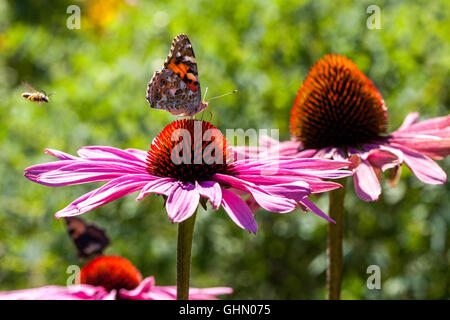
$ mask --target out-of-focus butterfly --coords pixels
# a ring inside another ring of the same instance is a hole
[[[33,92],[25,92],[21,94],[22,97],[32,102],[37,102],[40,104],[44,103],[42,102],[48,103],[49,101],[49,96],[56,93],[52,93],[48,95],[43,90],[42,92],[38,91],[32,87],[32,86],[25,82],[22,84],[26,86],[26,87],[32,91]]]
[[[174,38],[170,52],[164,63],[163,69],[155,72],[147,87],[147,93],[146,98],[152,108],[165,110],[175,115],[182,116],[193,116],[207,108],[209,101],[218,97],[211,98],[207,101],[202,101],[200,85],[198,77],[198,73],[197,64],[193,49],[189,39],[185,34],[180,34]],[[232,93],[237,92],[235,89]]]
[[[78,256],[81,258],[89,258],[97,254],[101,254],[110,242],[104,230],[100,228],[93,224],[89,224],[80,218],[76,217],[66,217],[65,219],[69,235],[73,241],[78,251]]]

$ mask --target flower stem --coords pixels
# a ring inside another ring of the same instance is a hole
[[[343,251],[342,249],[343,245],[344,217],[344,203],[347,179],[339,180],[343,187],[332,191],[329,194],[329,216],[336,221],[336,224],[330,223],[328,225],[328,247],[327,254],[328,258],[327,275],[327,300],[339,300],[340,296],[342,279],[342,269],[343,271],[342,262]]]
[[[178,224],[178,232],[177,255],[177,300],[189,300],[189,286],[190,270],[191,254],[194,226],[197,212],[195,212],[190,218]]]

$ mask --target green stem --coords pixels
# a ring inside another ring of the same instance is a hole
[[[177,255],[177,300],[189,300],[189,288],[190,268],[191,254],[193,235],[196,216],[196,211],[190,218],[178,224],[178,232]]]
[[[327,254],[328,258],[327,275],[327,300],[339,300],[340,296],[342,279],[342,272],[343,268],[342,264],[343,248],[344,214],[344,203],[347,179],[342,179],[338,181],[343,185],[343,188],[336,189],[330,192],[329,193],[329,216],[336,221],[336,224],[330,223],[328,225],[328,247]]]

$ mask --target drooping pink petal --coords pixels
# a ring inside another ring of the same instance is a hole
[[[169,196],[171,188],[173,187],[173,185],[177,183],[175,179],[171,178],[167,178],[157,177],[156,179],[147,183],[142,189],[140,193],[136,199],[138,201],[142,199],[145,196],[151,193],[152,193]]]
[[[247,187],[250,192],[255,199],[261,207],[268,211],[279,213],[286,213],[295,210],[297,205],[295,200],[287,198],[282,198],[278,196],[263,192],[258,189],[250,187]]]
[[[300,181],[307,182],[312,193],[321,193],[333,190],[343,186],[339,184],[334,182],[322,180],[323,179],[313,177],[296,175],[294,176],[266,176],[262,180],[261,176],[253,175],[240,175],[239,177],[249,182],[253,182],[253,183],[262,187],[266,185],[291,183],[293,182]],[[346,176],[351,175],[352,174],[346,174]]]
[[[296,201],[288,198],[270,194],[261,187],[261,188],[255,184],[232,176],[221,174],[215,174],[214,179],[219,182],[222,182],[232,187],[246,191],[252,194],[252,195],[261,207],[268,211],[280,213],[285,213],[294,210],[296,207]]]
[[[153,176],[146,174],[142,174],[129,175],[114,179],[99,188],[87,193],[71,203],[69,206],[59,211],[55,215],[56,218],[75,216],[89,211],[131,193],[139,190],[151,180],[153,180]]]
[[[222,192],[222,205],[224,209],[229,216],[235,224],[244,229],[250,232],[255,233],[257,232],[257,225],[252,213],[246,203],[238,196],[229,190],[223,189]]]
[[[252,195],[250,195],[245,201],[250,210],[253,214],[257,212],[257,210],[261,208]]]
[[[392,146],[402,151],[404,158],[404,162],[411,170],[415,174],[418,179],[426,183],[435,185],[436,184],[442,184],[446,182],[447,178],[446,173],[432,160],[426,156],[419,153],[408,148],[402,146],[396,145]]]
[[[309,186],[306,182],[302,181],[293,181],[295,182],[280,184],[276,184],[266,185],[262,188],[267,192],[271,194],[279,197],[283,197],[294,200],[298,202],[302,201],[306,197],[310,195],[311,191]]]
[[[218,182],[212,181],[202,181],[200,182],[196,182],[196,186],[197,190],[201,196],[208,198],[210,201],[213,209],[216,210],[219,208],[222,201],[222,190]]]
[[[166,209],[168,213],[169,218],[174,222],[181,222],[191,217],[197,209],[200,197],[199,193],[193,184],[187,183],[177,183],[171,188],[169,196],[166,203]]]
[[[311,190],[311,193],[315,194],[320,193],[327,192],[342,187],[342,185],[338,183],[330,181],[325,181],[320,179],[314,178],[302,177],[303,181],[307,182]]]
[[[383,171],[385,171],[394,167],[400,164],[400,162],[397,156],[391,152],[383,150],[378,149],[374,149],[369,152],[367,159],[370,163],[373,166],[379,168]]]
[[[374,201],[378,199],[381,193],[381,187],[377,177],[370,163],[366,160],[361,160],[361,162],[355,170],[354,178],[354,182],[355,190],[359,198],[365,201]]]
[[[350,161],[341,161],[313,158],[295,158],[284,156],[276,158],[268,158],[242,164],[238,162],[236,166],[238,171],[243,173],[246,172],[256,172],[260,170],[267,170],[267,174],[277,174],[278,170],[304,170],[306,174],[309,171],[319,171],[335,170],[345,168],[350,165]]]
[[[304,198],[300,203],[304,206],[311,210],[314,213],[328,221],[333,223],[336,224],[336,222],[327,215],[316,206],[312,201],[307,198]]]

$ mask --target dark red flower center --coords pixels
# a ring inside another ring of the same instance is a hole
[[[174,178],[181,181],[190,182],[209,180],[215,173],[232,174],[234,170],[234,166],[232,162],[232,152],[228,145],[222,133],[215,127],[208,122],[190,119],[185,119],[173,122],[164,128],[162,132],[155,138],[148,153],[148,165],[147,169],[150,174],[158,176]]]
[[[346,147],[350,146],[357,147],[364,143],[370,142],[379,137],[379,135],[386,132],[388,115],[386,107],[381,95],[373,84],[358,68],[351,60],[339,55],[326,55],[313,66],[299,90],[293,105],[290,123],[291,135],[302,142],[305,148]]]
[[[142,276],[138,270],[127,259],[117,256],[99,256],[90,262],[81,269],[80,278],[80,283],[103,287],[108,291],[114,289],[118,290],[123,288],[130,290],[136,288],[142,280]]]

